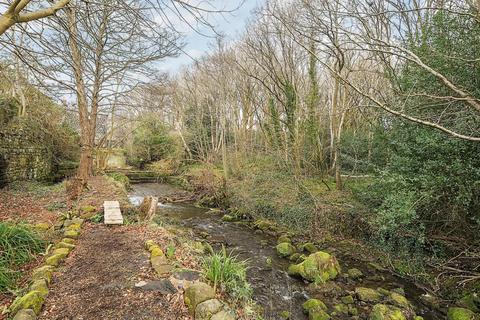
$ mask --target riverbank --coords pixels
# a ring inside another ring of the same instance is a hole
[[[458,273],[451,276],[454,255],[445,255],[429,252],[412,252],[406,253],[390,251],[372,240],[369,220],[373,214],[356,199],[355,193],[365,189],[369,183],[369,177],[346,179],[344,191],[337,191],[332,181],[308,178],[298,178],[267,160],[244,164],[240,169],[231,165],[226,179],[221,167],[199,164],[183,168],[179,177],[171,179],[199,195],[199,204],[220,204],[233,219],[252,221],[259,220],[267,220],[280,226],[287,226],[289,230],[294,232],[299,240],[305,242],[312,241],[323,247],[335,246],[345,255],[367,262],[374,262],[394,274],[411,281],[435,298],[426,302],[431,308],[433,299],[435,305],[441,305],[445,315],[448,306],[465,306],[465,302],[478,292],[480,285],[474,278],[463,285],[458,285],[463,278]],[[478,310],[476,301],[470,308]],[[475,275],[475,269],[470,272]]]

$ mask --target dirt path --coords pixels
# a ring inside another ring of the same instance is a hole
[[[144,230],[139,227],[108,227],[101,225],[87,225],[83,231],[76,248],[60,270],[54,277],[50,288],[50,292],[42,313],[39,319],[51,320],[56,319],[117,319],[189,319],[187,311],[184,306],[181,294],[169,294],[165,295],[155,291],[146,291],[134,287],[136,282],[155,279],[148,261],[147,251],[143,248],[146,237]]]

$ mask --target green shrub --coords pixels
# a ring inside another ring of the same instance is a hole
[[[19,273],[14,269],[17,267],[30,261],[34,256],[36,254],[44,250],[45,243],[37,236],[35,232],[24,226],[7,223],[0,223],[0,292],[4,291],[11,286],[12,286]]]
[[[210,256],[205,257],[202,261],[202,265],[204,277],[213,283],[214,287],[216,288],[220,287],[234,298],[240,301],[249,301],[253,292],[251,287],[246,278],[247,265],[247,261],[239,261],[238,258],[231,253],[227,253],[226,249],[222,246],[222,250]]]

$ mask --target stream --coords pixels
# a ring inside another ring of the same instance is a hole
[[[183,228],[192,230],[199,240],[205,240],[200,236],[206,233],[210,235],[207,240],[215,249],[223,244],[244,260],[248,260],[249,269],[247,274],[249,282],[254,290],[253,298],[264,310],[264,319],[281,319],[280,313],[284,311],[290,312],[290,319],[303,320],[308,318],[302,311],[302,303],[311,298],[318,297],[330,307],[340,302],[340,297],[354,291],[355,287],[383,288],[388,289],[403,288],[406,297],[414,306],[417,314],[428,320],[440,319],[442,316],[426,308],[420,303],[419,298],[424,292],[409,282],[387,272],[371,271],[365,262],[357,261],[338,252],[333,248],[326,249],[335,255],[344,271],[354,267],[359,269],[365,274],[365,278],[359,283],[339,276],[333,283],[332,291],[326,292],[312,292],[305,281],[288,276],[286,270],[291,263],[286,259],[279,258],[276,253],[276,238],[266,234],[256,232],[243,223],[222,222],[222,213],[213,213],[206,209],[186,204],[160,204],[156,213],[166,218],[166,222],[171,222]],[[174,186],[158,183],[141,183],[133,185],[129,195],[130,202],[134,205],[139,206],[145,196],[151,196],[162,197],[180,190]],[[358,319],[366,319],[368,306],[361,303],[357,305],[359,313]],[[355,319],[355,316],[338,316],[334,319]],[[342,295],[331,294],[341,288]],[[267,266],[266,259],[271,258],[271,267]]]

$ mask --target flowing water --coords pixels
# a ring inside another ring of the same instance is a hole
[[[354,290],[356,286],[375,288],[381,287],[386,289],[403,288],[407,298],[415,307],[416,312],[427,320],[440,319],[439,315],[421,305],[418,298],[423,292],[409,282],[385,272],[372,271],[368,269],[365,262],[356,261],[337,252],[335,248],[329,248],[325,251],[334,252],[343,270],[354,267],[359,269],[367,276],[360,283],[340,277],[335,282],[336,286],[332,287],[328,292],[314,292],[308,289],[308,284],[302,280],[290,277],[286,272],[290,262],[277,256],[275,248],[276,239],[266,234],[256,232],[244,223],[222,222],[220,213],[213,213],[207,209],[183,204],[159,204],[157,214],[186,229],[192,229],[195,235],[200,239],[202,234],[209,233],[208,242],[214,247],[224,244],[229,250],[233,250],[242,259],[248,259],[248,279],[254,290],[254,300],[265,310],[264,319],[280,319],[280,313],[284,311],[290,311],[290,319],[301,320],[308,318],[302,313],[302,303],[311,297],[320,298],[330,307],[340,302],[340,297]],[[145,196],[153,196],[162,197],[180,190],[170,185],[157,183],[142,183],[133,185],[133,189],[129,196],[131,203],[138,206]],[[360,317],[357,319],[363,319],[369,308],[367,305],[357,304]],[[334,319],[352,319],[352,316],[338,316]],[[341,287],[342,294],[336,296],[335,292]],[[271,265],[266,264],[267,259],[271,259]]]

